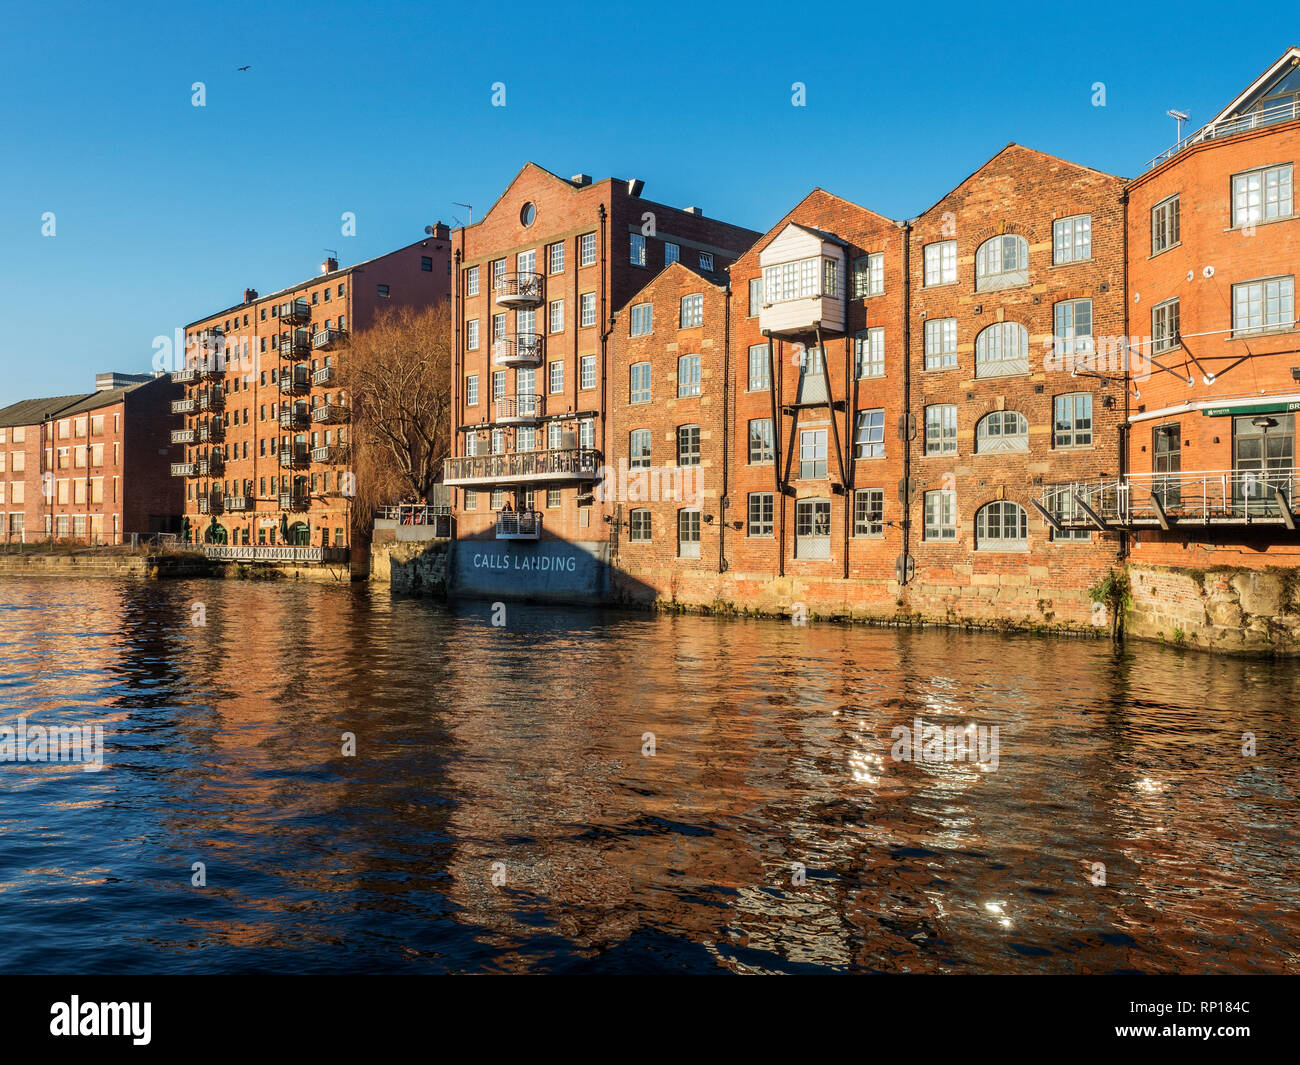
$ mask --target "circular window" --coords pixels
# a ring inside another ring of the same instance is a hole
[[[524,226],[531,226],[535,218],[535,206],[530,202],[523,204],[520,214],[520,220]]]

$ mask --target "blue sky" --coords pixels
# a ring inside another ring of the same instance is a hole
[[[918,214],[1011,140],[1111,172],[1132,176],[1174,140],[1173,106],[1204,122],[1300,36],[1300,15],[1275,10],[1258,33],[1212,33],[1224,11],[1197,1],[1145,11],[1045,5],[844,5],[654,3],[627,12],[617,5],[260,3],[186,4],[5,3],[0,42],[0,401],[90,389],[96,370],[147,371],[155,337],[238,301],[246,285],[267,293],[311,275],[328,247],[347,265],[419,239],[426,224],[465,218],[459,200],[481,216],[521,165],[530,159],[556,172],[643,178],[647,197],[764,230],[815,184],[896,218]],[[340,235],[344,211],[356,213],[357,235]],[[792,83],[806,84],[806,107],[791,106]],[[490,106],[494,82],[506,84],[506,107]],[[206,107],[193,107],[191,85],[206,85]],[[42,236],[43,213],[54,212],[56,236]],[[1105,83],[1106,107],[1092,106],[1095,82]]]

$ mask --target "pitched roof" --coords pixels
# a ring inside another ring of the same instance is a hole
[[[21,400],[0,410],[0,427],[21,426],[41,424],[46,418],[65,412],[69,407],[91,398],[92,394],[82,393],[72,395]]]
[[[1265,90],[1271,87],[1273,82],[1280,80],[1277,76],[1284,68],[1289,68],[1300,63],[1300,47],[1291,46],[1242,92],[1237,96],[1203,128],[1212,126],[1241,109],[1246,105],[1253,105],[1256,97],[1262,96]]]
[[[70,407],[59,412],[59,416],[67,416],[101,408],[121,402],[126,394],[155,383],[163,378],[155,378],[149,381],[141,382],[135,382],[116,388],[100,391],[87,395]]]

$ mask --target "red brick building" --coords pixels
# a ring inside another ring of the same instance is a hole
[[[339,359],[345,358],[348,336],[366,328],[388,309],[429,306],[447,300],[450,287],[450,249],[448,228],[439,224],[427,238],[373,259],[340,269],[336,260],[326,260],[317,277],[264,296],[249,288],[240,303],[193,322],[185,330],[185,366],[171,374],[185,392],[172,406],[178,418],[171,439],[185,449],[171,471],[184,485],[184,535],[220,557],[305,561],[341,561],[349,556],[351,522],[350,405],[338,379]]]
[[[145,535],[179,531],[183,499],[181,485],[170,476],[170,465],[178,450],[170,443],[171,403],[181,391],[164,376],[100,374],[101,389],[93,393],[24,401],[0,410],[0,509],[5,543],[50,541],[119,545],[133,533]]]

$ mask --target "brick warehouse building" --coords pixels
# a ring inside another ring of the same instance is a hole
[[[146,535],[179,531],[183,499],[182,487],[168,475],[175,453],[169,440],[171,402],[181,391],[164,376],[100,374],[96,392],[19,402],[0,411],[0,512],[3,516],[2,540],[9,543],[53,541],[118,545],[134,534]]]
[[[447,300],[450,286],[450,249],[447,226],[437,225],[430,237],[379,257],[340,269],[336,260],[326,260],[319,276],[265,296],[246,289],[242,302],[187,325],[185,366],[170,375],[185,391],[172,406],[179,420],[171,439],[184,448],[171,472],[184,486],[184,535],[217,556],[252,560],[345,561],[350,552],[350,407],[337,375],[351,332],[365,329],[389,308],[428,306]]]

